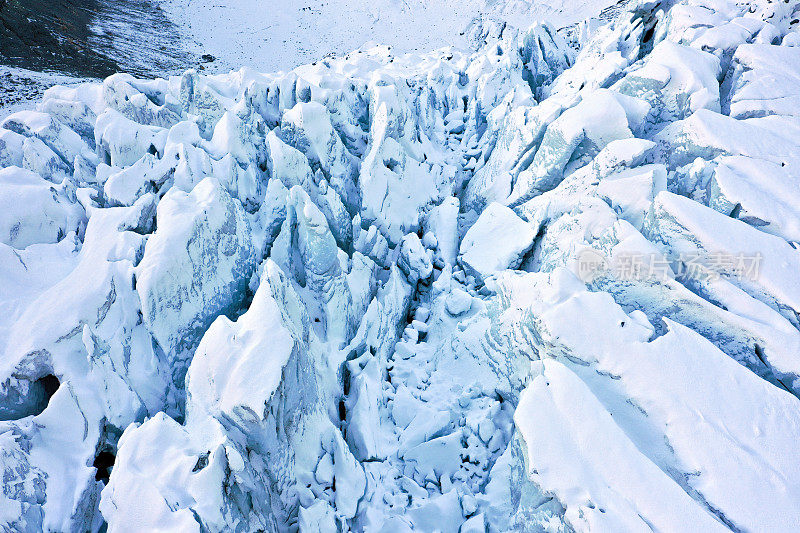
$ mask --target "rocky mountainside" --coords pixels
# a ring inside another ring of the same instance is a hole
[[[147,75],[173,73],[190,60],[189,55],[183,48],[177,27],[165,15],[158,4],[148,0],[0,0],[0,64],[6,66],[95,78],[106,76],[120,70]]]
[[[582,25],[570,42],[544,22],[521,32],[489,24],[478,27],[479,50],[397,55],[378,45],[278,74],[241,71],[148,80],[117,73],[102,82],[48,89],[36,110],[9,115],[0,128],[0,405],[1,528],[10,531],[411,531],[460,533],[522,531],[792,531],[800,522],[800,251],[800,36],[796,2],[678,0],[629,2],[607,26]]]

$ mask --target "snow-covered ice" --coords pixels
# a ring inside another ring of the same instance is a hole
[[[102,81],[48,89],[36,108],[6,116],[0,127],[0,518],[2,531],[258,531],[345,532],[793,531],[800,525],[800,203],[800,39],[797,2],[641,1],[616,6],[613,21],[594,19],[557,32],[553,23],[495,25],[488,15],[457,40],[434,21],[405,45],[405,55],[379,44],[329,57],[313,49],[315,63],[272,74],[247,68],[214,76],[195,71],[152,81],[118,73]],[[594,16],[592,1],[560,8]],[[453,6],[449,32],[472,4]],[[379,2],[369,11],[377,16],[401,8]],[[456,46],[429,52],[434,36]],[[419,3],[405,3],[408,16],[427,12]],[[280,32],[258,27],[254,34],[280,38]],[[529,4],[502,4],[513,13]]]

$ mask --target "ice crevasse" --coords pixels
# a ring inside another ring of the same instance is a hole
[[[282,73],[237,72],[143,80],[119,73],[99,83],[50,88],[35,109],[7,116],[0,131],[0,467],[3,473],[0,528],[9,531],[412,531],[457,533],[523,531],[792,531],[800,524],[800,155],[800,38],[797,2],[683,1],[626,3],[614,21],[579,35],[539,24],[519,33],[486,24],[476,50],[449,49],[396,57],[385,47],[366,48]],[[758,258],[755,270],[744,272],[735,264],[694,259]],[[658,272],[612,268],[633,258],[661,267]]]

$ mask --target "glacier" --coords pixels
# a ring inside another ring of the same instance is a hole
[[[608,531],[792,531],[800,527],[800,35],[800,3],[759,0],[633,0],[616,6],[613,21],[557,28],[543,21],[521,31],[487,20],[473,29],[475,46],[397,55],[387,46],[372,45],[284,72],[262,73],[249,68],[213,76],[192,70],[168,78],[140,79],[120,72],[101,81],[48,89],[35,109],[15,112],[0,123],[0,446],[2,531],[537,532]]]

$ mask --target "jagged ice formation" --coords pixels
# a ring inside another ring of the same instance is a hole
[[[544,23],[519,34],[485,26],[480,49],[395,57],[379,46],[274,75],[242,70],[212,77],[195,73],[148,81],[117,73],[100,84],[50,88],[36,109],[8,116],[0,131],[0,351],[1,529],[11,531],[437,531],[788,531],[800,525],[800,251],[800,36],[796,2],[679,1],[629,3],[611,24],[563,35]],[[635,256],[663,266],[660,276],[585,267],[587,256],[607,265]],[[756,275],[745,276],[732,265],[689,265],[692,256],[759,257]]]

